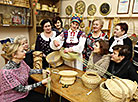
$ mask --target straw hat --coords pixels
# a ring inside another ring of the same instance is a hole
[[[46,56],[46,60],[52,67],[56,67],[61,65],[62,63],[63,65],[63,60],[62,60],[60,55],[59,52],[60,51],[54,51],[50,53]]]
[[[66,53],[64,52],[64,48],[61,48],[60,51],[60,55],[61,55],[63,60],[68,61],[73,61],[77,58],[79,54],[76,52],[70,52]]]
[[[77,74],[78,74],[78,72],[70,70],[62,70],[64,71],[60,71],[58,74],[62,77],[60,79],[60,83],[66,85],[71,85],[75,82]]]

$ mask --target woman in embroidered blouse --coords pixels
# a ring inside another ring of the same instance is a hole
[[[56,31],[57,35],[59,35],[66,30],[63,28],[63,23],[60,17],[58,16],[54,17],[52,20],[53,26],[53,30]]]
[[[79,53],[79,57],[82,58],[82,51],[83,51],[86,38],[85,33],[79,30],[79,26],[82,21],[82,16],[78,14],[72,14],[71,22],[70,27],[70,29],[69,30],[62,33],[54,39],[51,41],[50,45],[52,49],[57,50],[61,48],[62,47],[66,48],[64,50],[65,53],[70,52],[75,52]],[[76,61],[64,61],[65,64],[74,68],[80,69],[81,70],[83,69],[82,62],[78,60],[74,60]]]
[[[93,47],[94,49],[91,54],[89,59],[87,67],[87,71],[92,71],[96,72],[101,76],[103,76],[106,72],[108,68],[110,61],[111,54],[110,56],[108,49],[109,51],[109,42],[101,39],[98,41],[96,41]]]
[[[21,100],[26,100],[22,102],[29,102],[28,101],[29,97],[28,93],[31,89],[32,90],[37,87],[42,86],[42,85],[47,83],[50,78],[43,79],[41,82],[38,82],[31,85],[28,85],[28,79],[29,75],[33,74],[42,73],[44,71],[48,72],[49,74],[49,71],[45,70],[34,69],[30,69],[30,68],[23,60],[25,57],[25,52],[22,45],[16,43],[12,43],[5,47],[5,55],[10,59],[6,65],[1,69],[0,74],[0,98],[1,102],[11,102],[16,101],[21,102],[23,101]],[[30,102],[35,102],[33,101],[32,101]],[[18,101],[19,100],[21,101]]]
[[[43,60],[43,68],[49,67],[49,65],[46,60],[45,57],[54,50],[52,48],[51,50],[49,43],[50,45],[51,40],[57,36],[55,31],[52,31],[52,22],[48,19],[44,19],[41,23],[41,27],[42,27],[44,31],[39,35],[37,37],[35,48],[36,51],[42,51],[44,55]]]
[[[114,36],[111,37],[109,41],[109,52],[112,53],[113,51],[113,49],[112,48],[116,45],[128,45],[130,47],[131,51],[131,58],[132,56],[132,42],[130,38],[128,38],[127,33],[128,29],[128,25],[125,23],[120,23],[116,24],[114,31]]]
[[[96,18],[98,19],[94,19],[92,22],[93,26],[92,24],[93,28],[92,26],[93,29],[92,32],[87,35],[87,37],[84,50],[83,53],[83,55],[84,59],[88,61],[89,57],[91,53],[91,51],[95,50],[94,49],[93,47],[95,43],[95,42],[101,39],[106,40],[108,40],[108,36],[103,32],[101,31],[103,30],[101,30],[104,24],[105,23],[101,20],[103,19]],[[85,71],[86,69],[85,65],[83,70]]]

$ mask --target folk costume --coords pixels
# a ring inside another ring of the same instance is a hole
[[[136,70],[138,70],[138,40],[136,44],[134,47],[134,55],[133,60],[132,60],[134,65],[136,66]]]
[[[108,40],[108,36],[104,33],[102,31],[100,35],[99,36],[99,37],[96,38],[92,37],[93,32],[89,33],[91,34],[88,34],[86,41],[84,50],[83,51],[83,58],[88,61],[92,51],[94,50],[93,45],[94,47],[95,42],[101,39],[106,40]],[[85,71],[86,70],[86,66],[83,66],[83,70]],[[87,63],[86,62],[86,64],[87,64]]]
[[[39,86],[42,86],[42,82],[35,83],[31,85],[28,85],[28,79],[29,75],[34,74],[42,73],[42,70],[38,70],[37,68],[37,70],[31,69],[30,68],[24,61],[21,61],[21,63],[17,64],[16,63],[12,61],[8,61],[8,62],[2,70],[1,68],[0,75],[0,101],[3,102],[11,102],[27,97],[28,94],[30,90],[31,90]]]
[[[75,52],[79,53],[79,57],[82,58],[82,51],[83,51],[86,38],[85,33],[81,31],[78,29],[76,31],[72,31],[70,28],[69,30],[62,33],[51,41],[50,45],[52,49],[57,50],[58,50],[62,47],[67,48],[72,48],[73,50],[73,52]],[[65,64],[74,68],[76,68],[80,70],[83,70],[82,62],[77,59],[74,61],[64,61]],[[76,14],[71,18],[71,23],[74,22],[76,22],[80,24],[82,20],[80,19],[83,17]],[[54,40],[58,41],[60,44],[60,46],[56,47],[54,44]]]

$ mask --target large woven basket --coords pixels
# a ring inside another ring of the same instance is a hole
[[[136,91],[137,87],[137,83],[134,82],[130,80],[126,79],[115,78],[113,79],[107,79],[104,83],[103,81],[100,85],[100,91],[101,97],[103,102],[131,102],[129,101],[133,98],[132,97]]]
[[[101,77],[95,72],[85,72],[82,76],[82,78],[81,78],[84,85],[85,86],[88,88],[93,89],[94,89],[99,85],[101,81]]]
[[[60,55],[61,55],[63,60],[68,61],[73,61],[77,58],[79,54],[75,52],[70,52],[66,53],[64,52],[64,48],[61,48],[60,51]]]

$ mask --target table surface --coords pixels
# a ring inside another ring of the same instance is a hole
[[[102,102],[101,98],[100,97],[99,87],[94,90],[93,91],[90,95],[87,96],[86,93],[88,93],[91,89],[86,88],[83,84],[81,79],[77,78],[77,79],[74,84],[70,86],[67,88],[62,88],[62,84],[59,83],[60,76],[57,74],[52,73],[51,76],[51,90],[52,90],[63,97],[72,102]],[[78,75],[76,76],[80,77],[82,76],[84,72],[76,69],[74,68],[72,68],[64,65],[62,66],[61,66],[55,69],[61,70],[59,71],[64,70],[73,70],[78,72]],[[42,74],[34,74],[30,76],[36,81],[40,81],[44,78],[42,78]],[[54,69],[53,67],[51,70]]]

